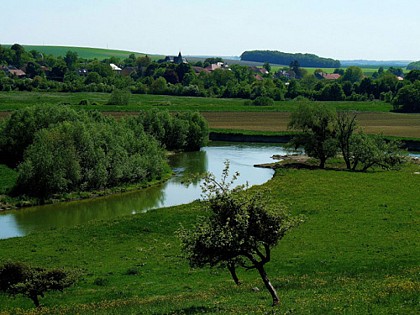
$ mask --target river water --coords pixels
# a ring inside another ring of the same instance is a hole
[[[260,185],[272,178],[274,171],[270,169],[254,168],[255,164],[274,162],[270,157],[275,154],[286,154],[285,148],[278,144],[230,143],[216,142],[198,152],[183,153],[170,156],[170,162],[175,174],[169,181],[153,187],[134,192],[114,195],[100,198],[20,209],[0,214],[0,239],[23,236],[32,232],[78,225],[94,220],[108,219],[119,216],[141,213],[151,209],[188,203],[201,198],[200,183],[196,181],[188,185],[184,181],[192,174],[210,172],[220,177],[226,160],[229,160],[231,174],[237,171],[241,174],[236,184],[243,184],[247,182],[251,185]]]

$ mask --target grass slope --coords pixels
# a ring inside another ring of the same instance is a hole
[[[294,215],[306,215],[306,221],[288,234],[274,251],[272,260],[267,266],[267,271],[281,298],[281,305],[273,310],[270,305],[270,298],[256,273],[252,271],[238,273],[244,285],[236,287],[225,270],[192,270],[181,256],[179,242],[173,234],[180,224],[190,226],[201,212],[198,203],[154,211],[107,221],[101,221],[73,228],[33,234],[26,237],[0,241],[0,262],[11,258],[47,267],[79,268],[84,275],[76,286],[61,293],[49,293],[42,301],[44,308],[38,312],[32,309],[30,301],[22,298],[12,299],[0,295],[0,314],[193,314],[197,313],[220,314],[268,314],[417,314],[419,302],[419,268],[418,225],[420,197],[418,190],[420,175],[413,174],[420,169],[419,165],[408,165],[400,171],[359,173],[332,170],[278,169],[275,177],[263,186],[270,189],[272,198],[286,204]],[[258,287],[261,291],[255,292],[253,287]]]
[[[126,58],[131,54],[135,54],[136,57],[146,55],[143,53],[129,51],[108,49],[95,48],[85,47],[61,46],[54,46],[32,45],[21,45],[28,51],[35,50],[44,54],[49,55],[49,54],[57,57],[60,56],[64,56],[69,51],[77,52],[79,57],[87,59],[92,59],[96,58],[100,60],[112,57],[117,57],[122,59]],[[153,55],[148,55],[153,59],[159,59],[163,56]],[[6,47],[10,47],[12,45],[3,45]]]

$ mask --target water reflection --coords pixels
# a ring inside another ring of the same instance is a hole
[[[7,238],[24,235],[36,231],[78,225],[93,220],[107,219],[119,216],[140,213],[151,209],[188,203],[200,198],[201,192],[198,180],[188,185],[184,184],[187,178],[192,174],[202,173],[209,171],[220,177],[226,159],[230,160],[231,170],[240,172],[239,185],[247,182],[251,185],[261,184],[272,178],[273,170],[252,167],[254,164],[271,162],[272,154],[285,154],[284,150],[280,145],[260,144],[248,144],[216,143],[203,149],[199,152],[184,153],[171,156],[170,162],[175,174],[170,180],[165,183],[139,191],[100,198],[23,209],[0,214],[0,238]]]

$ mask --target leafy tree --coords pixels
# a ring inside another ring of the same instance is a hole
[[[341,101],[345,99],[345,95],[341,86],[337,82],[333,82],[335,83],[325,85],[323,89],[321,91],[319,96],[320,100],[329,101]]]
[[[399,109],[406,112],[420,112],[420,81],[415,81],[414,84],[407,85],[401,88],[398,92],[393,101],[394,105],[394,108]]]
[[[66,64],[68,69],[70,70],[74,70],[78,61],[78,53],[76,52],[71,51],[67,51],[66,56],[65,54],[64,60]]]
[[[302,146],[308,156],[316,158],[320,161],[319,167],[324,169],[327,159],[335,156],[337,152],[338,148],[336,136],[335,121],[335,112],[322,105],[314,105],[304,104],[299,106],[298,110],[292,113],[289,128],[303,132],[292,139],[290,144],[296,148]]]
[[[52,291],[61,291],[73,285],[76,281],[76,274],[62,269],[53,269],[35,268],[19,262],[8,262],[0,266],[0,291],[13,296],[22,295],[31,299],[36,307],[40,307],[39,297],[44,297],[45,293]]]
[[[420,80],[420,69],[418,70],[413,70],[408,73],[405,77],[405,79],[406,79],[413,83],[418,80]]]
[[[343,76],[342,77],[342,81],[349,81],[352,83],[358,82],[362,80],[363,76],[363,74],[362,69],[356,66],[349,66],[345,71]]]
[[[263,68],[267,70],[269,73],[271,70],[271,66],[269,62],[265,62],[263,65]]]
[[[404,162],[404,152],[400,150],[400,144],[396,141],[387,141],[380,135],[376,135],[368,136],[363,133],[359,133],[352,136],[350,146],[350,154],[352,166],[352,170],[358,170],[365,171],[376,166],[386,169],[397,168]]]
[[[221,181],[217,181],[214,175],[208,174],[205,179],[202,189],[206,198],[205,209],[208,215],[201,218],[192,230],[182,228],[177,232],[182,242],[183,250],[192,267],[216,266],[228,268],[235,283],[240,284],[236,272],[236,267],[242,267],[248,270],[256,269],[272,297],[273,306],[279,303],[279,298],[275,289],[268,277],[264,267],[271,259],[271,250],[283,237],[292,226],[291,221],[287,221],[285,216],[280,214],[277,209],[276,213],[268,209],[266,197],[259,194],[252,195],[244,193],[245,186],[231,187],[238,175],[236,172],[229,182],[229,163],[226,162]]]
[[[356,114],[351,114],[348,112],[337,112],[337,134],[338,144],[342,154],[344,160],[346,164],[347,169],[351,169],[351,162],[352,158],[351,143],[352,137],[357,126],[356,121]]]

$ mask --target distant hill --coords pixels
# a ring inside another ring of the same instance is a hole
[[[63,56],[69,51],[77,52],[79,57],[87,59],[92,59],[96,58],[100,60],[112,57],[127,58],[130,54],[134,54],[137,56],[143,56],[146,54],[142,53],[129,51],[106,49],[83,47],[61,46],[54,46],[32,45],[22,45],[25,49],[27,51],[35,50],[44,54],[50,54],[56,57],[59,56]],[[153,59],[159,59],[163,56],[152,55],[148,55]],[[6,47],[10,47],[12,45],[2,45]]]
[[[386,61],[368,60],[341,60],[341,64],[343,67],[356,66],[364,68],[369,68],[390,67],[398,67],[405,68],[410,62],[411,61],[397,60]]]
[[[420,61],[415,61],[417,62],[411,62],[411,63],[407,65],[407,70],[420,70]]]
[[[339,68],[341,65],[339,60],[335,60],[330,58],[325,58],[312,54],[290,53],[286,53],[278,51],[258,50],[253,51],[246,51],[240,56],[242,61],[265,62],[272,64],[288,65],[296,59],[302,67],[309,67],[332,68]]]

